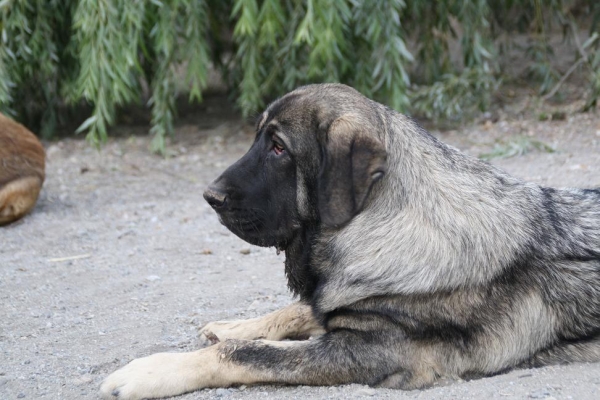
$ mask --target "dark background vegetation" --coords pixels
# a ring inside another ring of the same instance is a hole
[[[0,111],[11,115],[45,138],[51,138],[61,126],[73,126],[96,145],[106,140],[110,127],[133,106],[148,107],[153,151],[165,152],[165,138],[172,133],[179,98],[186,97],[191,102],[202,102],[203,94],[216,88],[225,89],[245,117],[254,115],[272,99],[300,85],[313,82],[342,82],[353,86],[366,95],[404,112],[437,121],[462,121],[489,109],[501,87],[529,87],[542,102],[568,101],[569,97],[561,90],[565,82],[578,79],[582,112],[597,108],[600,91],[600,2],[593,0],[134,0],[0,0]]]

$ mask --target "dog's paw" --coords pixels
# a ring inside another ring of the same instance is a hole
[[[230,339],[242,339],[251,340],[260,339],[264,337],[258,329],[254,320],[245,320],[243,321],[221,321],[209,323],[199,330],[199,338],[198,338],[200,345],[208,346]]]
[[[107,377],[101,385],[100,394],[105,399],[118,400],[129,400],[148,399],[172,396],[191,391],[199,388],[200,369],[193,353],[159,353],[147,357],[136,359]]]
[[[217,343],[222,340],[212,331],[219,331],[216,326],[222,322],[212,322],[203,327],[199,329],[198,334],[198,341],[200,346],[205,347],[210,346]]]

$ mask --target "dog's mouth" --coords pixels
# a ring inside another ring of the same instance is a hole
[[[262,247],[270,247],[277,246],[277,242],[273,236],[264,233],[270,231],[265,228],[265,223],[262,219],[251,216],[241,216],[229,213],[218,213],[220,223],[241,239],[253,245],[256,245]]]
[[[229,229],[229,230],[243,234],[256,234],[260,233],[260,229],[263,225],[263,223],[260,219],[256,218],[239,217],[239,216],[225,214],[225,213],[218,214],[220,223]]]
[[[265,221],[255,216],[242,216],[226,212],[224,213],[218,213],[219,222],[237,236],[250,244],[262,247],[275,247],[278,255],[287,249],[288,241],[279,239],[271,233],[273,231],[265,227]]]

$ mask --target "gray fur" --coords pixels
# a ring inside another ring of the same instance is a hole
[[[295,161],[296,198],[280,202],[296,206],[294,228],[276,241],[286,252],[286,267],[291,289],[312,307],[314,314],[328,332],[315,342],[293,350],[248,344],[226,355],[238,363],[279,369],[279,382],[312,384],[359,382],[406,388],[430,386],[439,376],[460,377],[491,375],[518,366],[534,366],[573,361],[600,361],[600,190],[545,188],[521,181],[480,160],[468,156],[434,138],[411,119],[366,98],[343,84],[305,86],[272,103],[262,117],[260,127],[278,129]],[[321,371],[317,374],[299,372],[295,362],[301,351],[307,370]],[[352,358],[340,349],[348,346],[354,350]]]
[[[299,117],[308,107],[325,122],[347,115],[367,127],[362,131],[383,144],[387,153],[386,175],[375,184],[365,207],[344,226],[334,229],[320,229],[311,248],[311,267],[318,276],[318,283],[306,300],[313,304],[316,315],[328,323],[328,314],[345,309],[377,314],[385,307],[387,313],[406,315],[417,320],[415,324],[440,330],[437,344],[447,349],[433,352],[440,369],[434,375],[492,374],[525,363],[540,365],[547,362],[600,361],[600,192],[596,190],[552,189],[521,181],[482,161],[465,155],[437,140],[410,119],[363,97],[352,89],[338,85],[308,86],[290,95],[295,99],[288,104],[285,96],[266,111],[276,108],[278,122]],[[465,351],[453,351],[457,343],[443,341],[443,330],[450,323],[458,325],[470,339]],[[307,142],[316,140],[287,132],[287,136],[297,138],[299,148],[313,149]],[[309,155],[309,166],[319,155]],[[306,168],[300,161],[297,169]],[[440,307],[446,312],[439,316]]]
[[[436,139],[410,119],[363,96],[347,86],[330,84],[305,86],[272,103],[263,114],[252,150],[211,185],[205,196],[220,214],[222,222],[241,238],[262,245],[285,249],[289,287],[308,305],[325,332],[320,338],[294,345],[278,346],[263,342],[228,340],[218,345],[221,356],[237,366],[243,366],[255,381],[307,384],[334,384],[354,382],[408,389],[427,387],[440,377],[461,378],[491,375],[519,366],[535,366],[574,361],[600,362],[600,190],[552,189],[519,180],[482,161],[466,155]],[[289,219],[269,228],[266,222],[254,222],[258,228],[245,231],[237,227],[249,218],[246,209],[255,210],[249,215],[289,215]],[[254,167],[252,174],[266,177],[261,181],[241,182],[235,177]],[[269,150],[271,137],[284,141],[287,153]]]
[[[100,387],[106,399],[135,399],[164,397],[202,388],[259,383],[326,385],[357,383],[404,389],[426,388],[441,378],[469,378],[497,374],[510,369],[576,361],[600,362],[600,190],[552,189],[524,182],[438,141],[412,120],[362,96],[347,86],[330,84],[305,86],[272,103],[258,120],[256,139],[248,153],[223,173],[203,194],[229,230],[250,243],[285,250],[288,285],[301,302],[261,318],[245,321],[221,322],[207,325],[201,332],[213,346],[191,353],[161,353],[135,360],[109,376]],[[312,340],[279,342],[275,339],[320,335]]]

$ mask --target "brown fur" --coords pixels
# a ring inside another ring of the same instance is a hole
[[[20,124],[5,116],[0,113],[0,225],[4,225],[19,219],[28,213],[36,204],[45,176],[45,151],[36,136]]]
[[[206,342],[212,344],[229,339],[243,339],[250,340],[265,339],[274,341],[293,338],[292,339],[306,338],[324,333],[323,328],[313,316],[310,306],[298,302],[273,312],[261,317],[244,320],[230,321],[218,321],[207,324],[200,332],[200,338]]]

